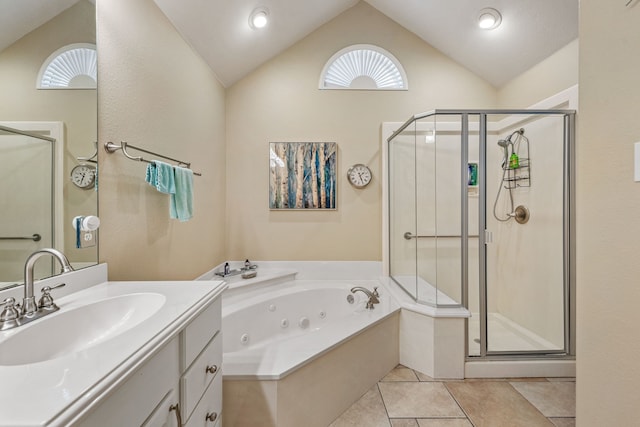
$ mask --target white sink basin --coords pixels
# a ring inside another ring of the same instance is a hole
[[[31,323],[12,330],[12,334],[0,343],[0,366],[23,365],[46,361],[84,350],[104,342],[133,328],[156,313],[165,303],[167,297],[158,293],[132,293],[99,300],[79,307],[66,310],[62,304],[59,311]]]

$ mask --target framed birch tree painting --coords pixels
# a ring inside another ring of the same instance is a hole
[[[287,209],[336,209],[336,192],[337,144],[333,142],[270,142],[269,207],[274,210]]]

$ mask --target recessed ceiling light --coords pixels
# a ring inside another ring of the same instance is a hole
[[[490,30],[497,28],[501,24],[502,18],[500,13],[496,9],[490,8],[485,8],[480,11],[478,19],[478,23],[479,27],[483,29]]]
[[[254,29],[257,29],[265,27],[267,25],[269,12],[267,8],[263,7],[255,8],[250,15],[249,20],[249,26]]]

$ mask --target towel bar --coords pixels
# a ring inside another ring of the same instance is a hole
[[[127,148],[129,148],[149,154],[160,157],[164,159],[172,161],[178,163],[178,166],[183,166],[190,169],[191,162],[186,162],[157,153],[138,147],[131,145],[124,141],[122,141],[120,146],[112,142],[106,142],[104,145],[105,150],[109,153],[113,153],[121,149],[124,156],[131,160],[144,162],[147,163],[154,163],[152,161],[145,159],[141,156],[132,156],[127,152]],[[197,176],[202,176],[202,174],[194,171],[193,174]]]

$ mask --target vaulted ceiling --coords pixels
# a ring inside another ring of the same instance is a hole
[[[578,0],[363,0],[375,8],[493,85],[499,87],[578,37]],[[154,0],[184,37],[210,66],[224,86],[230,86],[256,68],[357,3],[355,0]],[[0,50],[79,0],[0,0]],[[486,7],[496,8],[502,15],[502,25],[493,31],[482,30],[477,26],[479,11]],[[267,27],[256,31],[248,26],[249,15],[258,5],[268,8],[270,21]]]
[[[578,37],[578,0],[365,0],[369,4],[450,57],[497,87],[501,86]],[[184,36],[205,59],[225,86],[231,85],[261,64],[279,53],[339,14],[358,3],[358,0],[154,0]],[[496,8],[502,15],[502,26],[490,31],[480,29],[477,24],[480,10],[486,7]],[[248,24],[249,15],[258,5],[269,8],[270,21],[267,27],[259,30],[252,30]]]

